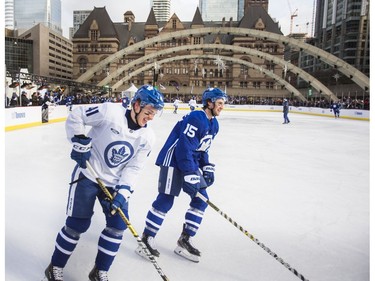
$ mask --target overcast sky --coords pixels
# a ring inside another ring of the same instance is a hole
[[[84,0],[80,1],[72,0],[62,0],[62,21],[63,33],[65,37],[69,37],[69,27],[73,27],[73,10],[78,10],[93,9],[94,6],[99,7],[105,6],[109,15],[114,22],[119,22],[123,21],[123,14],[127,11],[131,10],[134,14],[137,22],[146,21],[150,10],[150,0],[125,1],[113,0]],[[293,31],[296,32],[306,32],[311,33],[313,6],[314,0],[269,0],[269,15],[279,21],[282,31],[285,35],[289,34],[290,28],[290,11],[288,1],[293,12],[298,8],[298,16],[294,18]],[[185,21],[192,21],[194,14],[200,0],[171,0],[171,14],[176,13],[180,20]]]

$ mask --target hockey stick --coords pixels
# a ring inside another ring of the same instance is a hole
[[[210,201],[205,196],[198,192],[196,196],[200,198],[221,215],[237,228],[247,236],[259,246],[278,261],[279,262],[303,281],[310,281],[307,279],[295,269],[293,268],[275,253],[273,252],[256,238],[236,222],[225,213],[223,212],[215,205]]]
[[[158,264],[155,258],[148,249],[145,244],[144,244],[136,231],[121,209],[122,208],[118,208],[117,211],[122,219],[125,223],[132,234],[136,239],[138,243],[138,244],[146,254],[151,263],[152,263],[159,274],[164,281],[169,281],[168,277],[164,274],[162,270]],[[113,198],[112,194],[110,193],[104,183],[99,177],[91,165],[87,160],[86,163],[88,169],[92,175],[96,180],[98,184],[104,193],[108,198],[108,199],[112,200]]]

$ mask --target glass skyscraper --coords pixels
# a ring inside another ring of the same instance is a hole
[[[316,4],[315,34],[316,42],[316,46],[344,60],[367,75],[369,75],[370,30],[369,15],[369,1],[365,0],[357,0],[353,1],[341,0],[318,0]]]
[[[228,21],[231,17],[234,21],[238,21],[238,0],[199,0],[199,9],[200,9],[203,21],[221,21],[224,17]]]
[[[61,21],[61,0],[14,0],[14,27],[21,33],[40,23],[60,34],[62,34]]]
[[[238,0],[238,5],[237,10],[238,8],[237,20],[241,20],[244,15],[244,5],[245,1],[244,3],[245,0]]]

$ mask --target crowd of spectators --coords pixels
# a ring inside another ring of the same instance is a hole
[[[44,92],[37,91],[32,94],[31,99],[27,98],[26,92],[23,92],[21,98],[21,106],[41,106],[47,102],[54,105],[81,104],[94,104],[108,102],[121,102],[121,97],[113,95],[103,95],[99,93],[95,94],[90,93],[78,92],[70,94],[66,94],[60,90],[56,91],[45,90]],[[228,104],[239,105],[282,105],[283,101],[283,97],[265,97],[243,96],[238,96],[228,95]],[[290,106],[301,107],[309,107],[330,108],[332,102],[323,97],[317,98],[311,98],[306,102],[300,100],[296,98],[289,98],[288,96]],[[341,97],[339,101],[342,109],[361,109],[368,110],[370,109],[369,98],[360,99],[349,97]],[[169,102],[173,103],[176,97],[184,103],[188,103],[190,99],[194,96],[198,104],[201,103],[201,96],[187,95],[173,96],[165,95],[165,102]],[[20,99],[16,93],[13,93],[12,98],[6,98],[5,105],[7,107],[12,107],[19,106]]]
[[[122,100],[117,97],[109,97],[106,95],[86,93],[80,92],[69,94],[64,94],[61,90],[55,91],[46,90],[42,91],[37,91],[32,94],[30,100],[27,96],[26,92],[22,90],[21,99],[21,106],[42,106],[47,103],[50,105],[66,105],[67,103],[76,104],[94,104],[108,102],[119,102]],[[19,97],[15,91],[11,98],[5,97],[5,107],[13,107],[20,106],[20,101]]]
[[[275,98],[269,97],[271,98],[253,97],[233,96],[229,96],[228,104],[240,104],[263,105],[282,105],[284,99],[279,97]],[[289,98],[288,96],[290,106],[301,107],[309,107],[330,108],[332,101],[328,100],[324,97],[316,98],[311,98],[306,102],[300,100],[295,98]],[[342,97],[338,100],[343,109],[360,109],[369,110],[370,107],[369,102],[369,98],[360,99],[356,98],[348,97]]]
[[[266,97],[242,96],[238,96],[228,95],[228,104],[239,105],[283,105],[283,97]],[[312,98],[305,102],[295,98],[286,97],[289,99],[289,105],[297,107],[309,107],[330,108],[332,102],[322,97],[320,98]],[[341,97],[339,101],[342,109],[360,109],[369,110],[370,107],[369,102],[369,98],[360,99],[356,98],[346,97]],[[193,95],[184,95],[180,96],[176,96],[172,97],[166,96],[165,101],[173,103],[176,98],[180,100],[184,103],[188,103],[192,96]],[[198,104],[201,103],[201,96],[195,96]]]

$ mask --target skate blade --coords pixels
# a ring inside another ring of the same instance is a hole
[[[135,250],[136,253],[143,258],[149,261],[150,260],[149,257],[142,248],[143,247],[138,246]],[[154,256],[151,254],[152,257],[156,260],[159,258],[155,256]]]
[[[179,246],[177,246],[174,251],[176,254],[184,258],[193,262],[198,263],[199,261],[199,256],[193,255],[190,253],[185,249]]]

